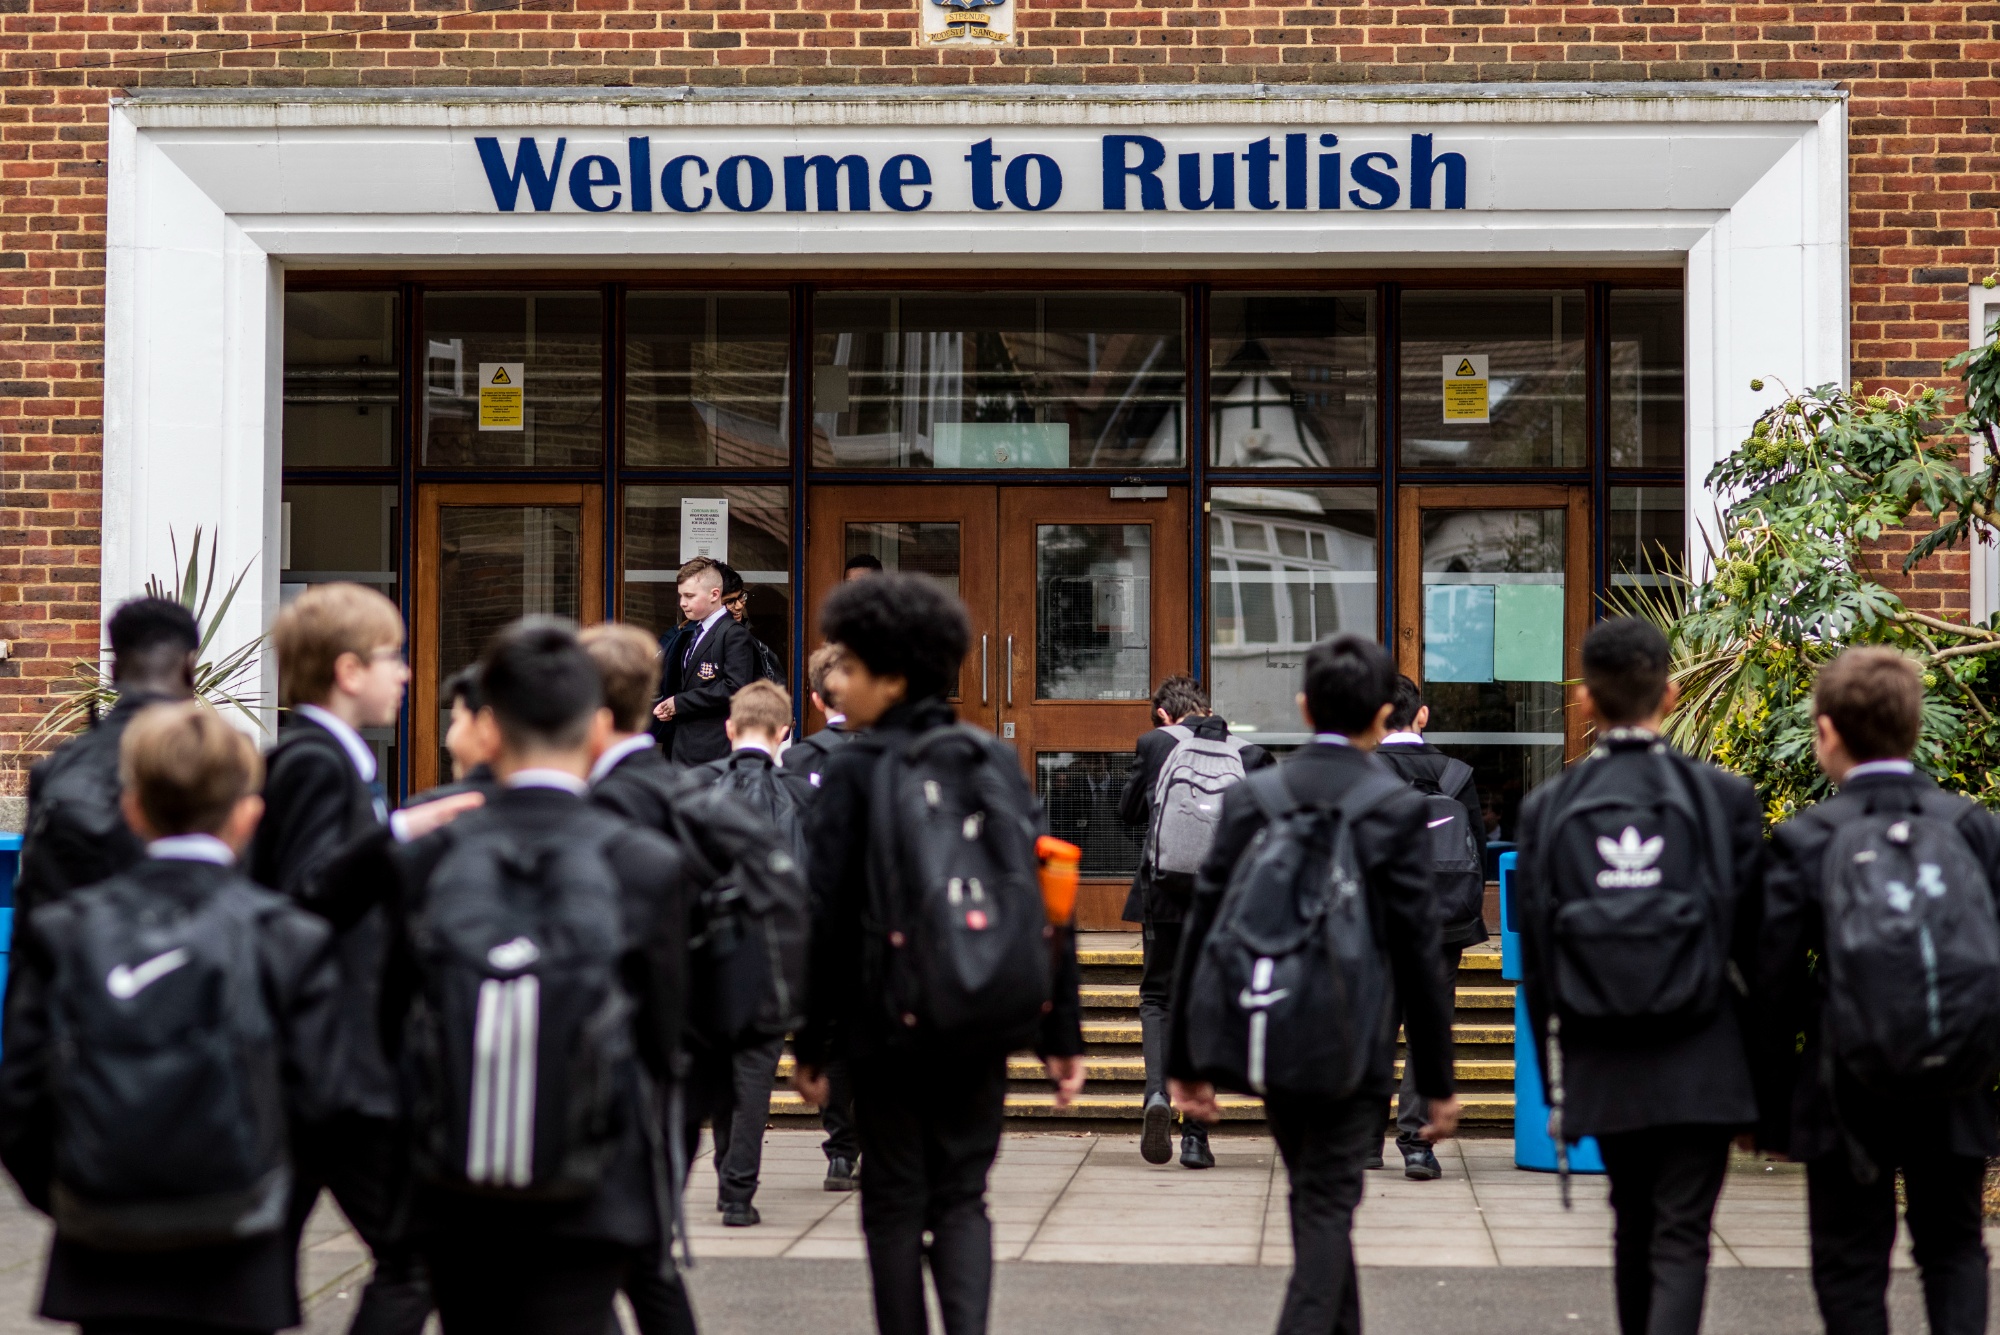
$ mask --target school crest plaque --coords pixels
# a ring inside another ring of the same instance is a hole
[[[924,41],[928,44],[989,45],[1011,43],[1014,31],[1014,15],[1016,0],[918,0]]]

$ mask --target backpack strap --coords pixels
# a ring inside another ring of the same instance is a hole
[[[1459,799],[1474,779],[1475,772],[1469,764],[1454,757],[1445,757],[1446,762],[1436,781],[1438,794],[1453,799]]]

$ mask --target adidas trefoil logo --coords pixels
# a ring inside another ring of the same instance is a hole
[[[1664,836],[1643,839],[1634,826],[1627,826],[1617,840],[1601,836],[1596,840],[1597,849],[1607,868],[1596,875],[1596,884],[1602,889],[1643,889],[1659,885],[1663,874],[1655,865],[1664,849]]]

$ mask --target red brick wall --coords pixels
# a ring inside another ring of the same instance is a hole
[[[1003,50],[928,49],[917,43],[914,0],[565,0],[477,12],[414,0],[0,0],[0,489],[0,633],[15,649],[0,667],[0,765],[7,765],[66,662],[95,650],[106,98],[123,88],[170,86],[907,85],[1835,79],[1851,91],[1853,369],[1868,384],[1937,380],[1941,360],[1964,345],[1966,282],[2000,265],[2000,153],[1994,149],[1998,4],[1425,5],[1404,0],[1263,4],[1250,0],[1020,0],[1021,45]],[[1963,608],[1966,584],[1963,554],[1911,588],[1918,606]],[[19,781],[0,770],[0,793]]]

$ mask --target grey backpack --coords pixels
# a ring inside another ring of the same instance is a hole
[[[1246,777],[1241,743],[1232,738],[1212,739],[1199,736],[1180,724],[1163,729],[1177,740],[1156,778],[1153,796],[1153,817],[1148,843],[1153,874],[1195,875],[1211,847],[1220,821],[1223,792]]]

